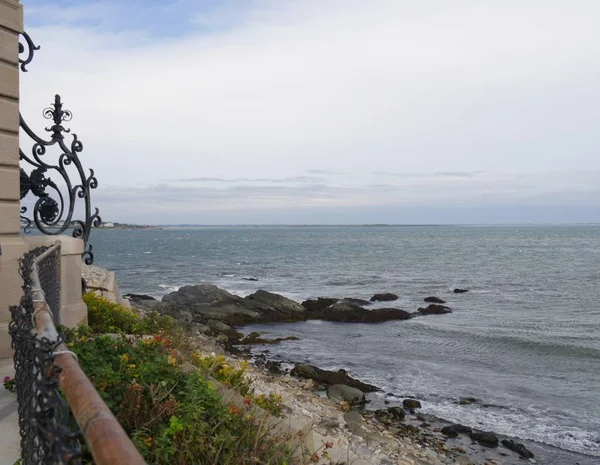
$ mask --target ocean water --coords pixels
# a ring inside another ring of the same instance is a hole
[[[297,335],[300,339],[269,348],[274,356],[313,363],[323,368],[345,368],[355,376],[401,396],[412,395],[424,400],[423,411],[439,417],[573,452],[555,463],[600,463],[600,226],[516,226],[314,227],[223,227],[128,231],[96,230],[92,237],[97,264],[116,271],[122,291],[161,296],[185,284],[212,283],[242,296],[260,288],[279,293],[299,301],[318,296],[369,298],[374,292],[393,292],[401,297],[391,305],[414,312],[430,294],[446,300],[454,313],[375,325],[334,323],[314,321],[291,324],[262,325],[251,328],[277,335]],[[480,401],[470,406],[458,406],[457,398],[472,395]],[[455,287],[470,289],[468,294],[452,294]],[[244,281],[253,276],[258,282]]]

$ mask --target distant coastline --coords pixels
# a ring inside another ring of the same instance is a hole
[[[98,229],[113,230],[160,230],[164,228],[154,225],[142,225],[125,223],[113,222],[102,222],[98,228]]]

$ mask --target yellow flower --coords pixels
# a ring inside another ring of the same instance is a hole
[[[152,437],[148,437],[144,439],[143,442],[147,447],[151,447],[153,443],[153,439]]]
[[[125,364],[126,363],[129,361],[129,358],[127,354],[124,354],[120,356],[120,359],[121,363]]]
[[[170,355],[168,355],[167,360],[169,365],[176,366],[177,364],[177,359],[174,357]]]
[[[127,367],[129,369],[135,369],[136,367],[136,365],[134,364],[128,364]]]

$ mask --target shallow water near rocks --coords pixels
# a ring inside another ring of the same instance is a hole
[[[455,313],[373,325],[332,323],[315,321],[285,325],[263,325],[244,329],[250,331],[269,331],[273,337],[296,336],[301,339],[269,347],[273,356],[309,362],[324,368],[345,368],[356,377],[402,396],[410,395],[423,399],[423,412],[442,418],[577,453],[552,463],[599,463],[600,451],[600,226],[422,227],[296,227],[170,229],[150,231],[95,231],[92,240],[98,265],[116,270],[122,291],[152,294],[158,297],[185,284],[212,283],[243,296],[261,288],[299,300],[320,296],[368,298],[376,292],[394,292],[401,299],[376,305],[415,311],[427,296],[442,297]],[[470,405],[456,405],[458,397],[475,397],[481,401]],[[453,294],[455,287],[470,289],[467,294]]]

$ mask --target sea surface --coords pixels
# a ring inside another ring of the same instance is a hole
[[[446,299],[454,313],[372,325],[313,321],[293,324],[259,325],[249,329],[267,331],[273,335],[295,335],[301,339],[268,348],[275,357],[313,363],[323,368],[345,368],[354,376],[401,396],[412,395],[423,400],[423,412],[453,421],[550,446],[544,463],[600,464],[600,226],[514,226],[314,227],[214,227],[153,230],[94,230],[92,237],[97,264],[116,271],[121,291],[151,294],[157,298],[186,284],[213,283],[243,297],[261,288],[285,295],[298,301],[319,296],[368,298],[376,292],[393,292],[400,296],[393,306],[415,312],[427,295]],[[479,402],[466,406],[456,404],[457,398],[476,397]],[[453,294],[457,287],[471,290],[465,294]],[[256,283],[243,278],[258,278]]]

